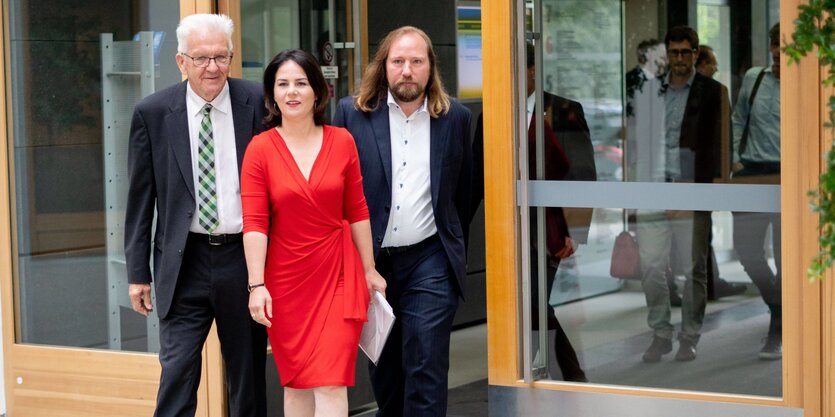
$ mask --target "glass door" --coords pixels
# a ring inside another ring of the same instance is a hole
[[[360,2],[356,0],[240,0],[240,11],[242,78],[262,82],[263,70],[274,56],[285,49],[300,48],[313,54],[319,61],[329,85],[331,94],[331,114],[338,99],[352,93],[355,84],[360,78],[361,48],[358,13]]]
[[[769,55],[770,29],[777,20],[774,7],[737,7],[721,1],[699,10],[698,19],[671,2],[650,11],[621,0],[539,0],[526,2],[518,23],[526,28],[516,59],[526,64],[517,98],[527,112],[518,121],[519,186],[523,378],[756,396],[783,398],[780,179],[780,88],[779,55]],[[724,40],[709,57],[749,63],[735,66],[719,63],[729,74],[702,74],[698,60],[709,55],[699,48],[702,33],[712,42]],[[568,303],[558,302],[570,286],[607,288]],[[731,32],[751,33],[750,41],[729,44],[724,34],[729,24]],[[765,70],[759,91],[752,93],[754,81]],[[738,384],[741,377],[758,383]]]

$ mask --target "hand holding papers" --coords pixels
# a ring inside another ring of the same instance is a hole
[[[361,333],[359,345],[368,358],[376,365],[378,362],[384,346],[393,325],[395,318],[391,307],[388,303],[383,295],[378,291],[373,291],[373,297],[368,308],[368,320],[364,325]]]

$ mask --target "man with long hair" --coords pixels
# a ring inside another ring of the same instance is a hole
[[[370,213],[376,268],[387,281],[386,295],[397,318],[377,366],[369,364],[374,393],[379,409],[377,416],[446,416],[450,333],[466,273],[465,244],[470,214],[472,151],[470,143],[471,112],[448,96],[442,83],[436,55],[429,37],[419,28],[404,26],[389,33],[382,41],[377,52],[365,71],[358,94],[340,100],[333,119],[333,125],[347,127],[357,143],[365,195]]]

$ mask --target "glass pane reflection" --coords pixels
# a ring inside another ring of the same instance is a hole
[[[680,212],[668,219],[666,213],[630,214],[629,226],[639,237],[642,256],[646,246],[659,248],[668,243],[666,235],[657,232],[670,228],[698,235],[706,231],[712,234],[712,246],[706,256],[705,269],[699,289],[695,290],[685,265],[693,260],[689,252],[675,246],[690,243],[682,236],[671,242],[671,260],[661,272],[656,272],[654,286],[647,272],[629,281],[610,277],[611,255],[615,237],[623,230],[622,209],[595,208],[587,244],[579,246],[573,255],[561,261],[557,268],[548,268],[551,290],[548,296],[551,319],[548,324],[549,377],[556,380],[578,380],[577,375],[584,374],[591,383],[771,396],[782,396],[782,361],[759,359],[768,335],[779,322],[767,303],[779,302],[779,280],[762,279],[760,285],[755,285],[740,261],[737,219],[731,212],[713,212],[709,220]],[[705,298],[704,311],[700,316],[696,360],[680,361],[675,359],[680,343],[677,336],[687,327],[686,308],[681,305],[688,293]],[[656,332],[670,332],[671,350],[654,363],[644,362],[643,357]],[[775,229],[772,225],[763,231],[763,259],[770,271],[777,271],[779,248],[771,244]],[[663,325],[656,330],[647,325],[652,316],[661,316]],[[648,300],[658,300],[669,308],[648,307]],[[753,218],[774,218],[774,213],[750,213]],[[710,229],[693,228],[694,223],[703,225],[706,221],[713,225]],[[538,260],[533,252],[532,265]],[[553,318],[558,319],[560,333]],[[739,383],[743,379],[754,382]]]
[[[601,198],[563,185],[571,168],[586,162],[569,152],[568,133],[552,127],[560,113],[544,108],[542,135],[528,135],[529,199],[546,207],[542,216],[531,206],[530,241],[533,317],[537,317],[536,282],[539,264],[544,264],[548,306],[548,375],[551,379],[632,386],[771,396],[782,396],[780,213],[752,203],[749,184],[779,184],[780,158],[779,50],[771,47],[770,28],[778,21],[777,0],[744,8],[732,2],[700,2],[692,19],[670,2],[656,8],[618,1],[541,0],[542,16],[534,16],[539,7],[527,7],[530,32],[539,18],[543,32],[527,45],[542,59],[543,69],[528,72],[528,86],[541,84],[543,100],[556,95],[583,108],[593,149],[596,177],[584,181],[645,182],[640,188],[614,186],[645,195],[611,195],[606,207],[589,203]],[[614,240],[625,230],[638,247],[633,258],[640,270],[631,280],[611,277]],[[710,196],[684,207],[681,193],[674,202],[663,196],[674,188],[684,190],[697,185]],[[536,89],[527,89],[530,130],[541,113],[536,107]],[[572,255],[559,256],[553,243],[568,237],[578,246]],[[589,222],[571,223],[569,211],[593,212]],[[694,38],[674,22],[697,22]],[[731,38],[730,33],[751,33],[750,39]],[[622,207],[646,207],[635,200],[653,201],[648,208],[635,209]],[[778,186],[765,191],[778,197]],[[597,184],[585,183],[590,190],[599,190]],[[533,356],[542,354],[534,342]],[[533,340],[539,337],[534,319]],[[741,206],[750,211],[730,213]],[[573,194],[559,201],[569,188]],[[603,129],[609,119],[615,127]],[[607,88],[613,82],[623,87]]]
[[[175,31],[180,16],[179,3],[159,0],[143,2],[141,7],[130,2],[76,2],[69,8],[64,2],[49,0],[34,8],[26,1],[9,1],[9,35],[10,109],[13,138],[13,192],[15,228],[15,266],[16,340],[22,343],[138,351],[156,351],[155,317],[147,319],[132,311],[129,303],[121,241],[124,219],[125,178],[127,131],[133,106],[141,97],[138,78],[125,73],[102,79],[102,34],[112,34],[113,41],[128,42],[141,32],[152,31],[165,36],[153,45],[155,86],[159,89],[182,80],[174,59],[177,41]],[[136,58],[111,61],[114,69],[141,61]],[[122,94],[105,97],[104,88],[109,81]],[[106,121],[105,108],[113,116]],[[115,56],[116,48],[106,48]]]

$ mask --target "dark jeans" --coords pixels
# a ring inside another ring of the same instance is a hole
[[[780,213],[765,213],[733,212],[733,244],[744,269],[759,290],[764,301],[768,306],[771,312],[771,321],[769,329],[769,334],[781,335],[782,323],[781,272],[782,268],[781,247],[781,224]],[[744,169],[735,174],[735,177],[776,174],[780,173],[780,162],[764,162],[760,163],[742,160]],[[766,258],[765,248],[767,232],[769,225],[772,229],[772,245],[776,267],[776,272],[772,270]]]
[[[447,410],[449,355],[451,329],[459,298],[454,274],[440,240],[430,238],[401,253],[389,254],[382,249],[377,258],[376,268],[387,281],[386,297],[393,309],[396,319],[377,366],[369,362],[369,368],[374,395],[379,408],[377,417],[445,417]]]

